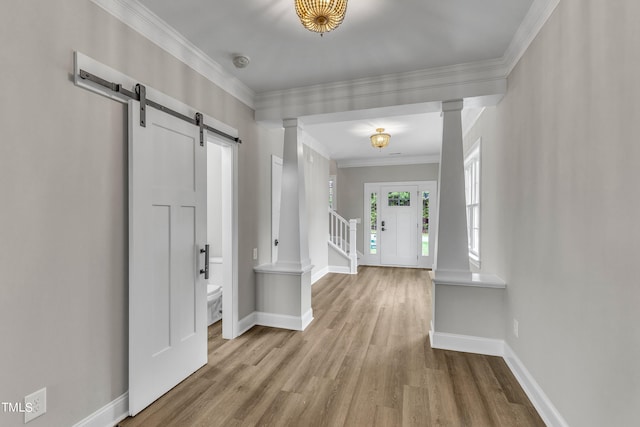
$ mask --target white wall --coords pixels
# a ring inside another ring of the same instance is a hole
[[[640,117],[638,76],[640,69],[640,1],[563,0],[509,77],[509,92],[496,108],[487,109],[466,140],[467,145],[482,135],[482,271],[500,275],[507,280],[505,333],[507,341],[571,426],[637,426],[640,401],[640,309],[640,289],[636,270],[640,232],[638,186],[640,182]],[[519,320],[519,339],[511,332],[512,319]]]
[[[357,228],[357,250],[363,253],[363,228],[364,184],[370,182],[432,181],[438,181],[439,164],[418,164],[416,165],[392,166],[380,166],[345,168],[339,168],[337,175],[337,185],[338,213],[346,219],[362,218],[363,222]]]
[[[260,144],[261,134],[253,119],[253,111],[89,1],[85,0],[45,1],[4,0],[0,17],[0,75],[3,85],[0,107],[0,330],[3,345],[0,354],[0,401],[19,402],[25,395],[46,386],[48,401],[47,414],[29,424],[35,426],[71,426],[124,393],[128,387],[128,305],[127,145],[126,106],[72,85],[73,51],[78,50],[238,129],[244,143],[239,148],[240,233],[239,238],[239,313],[241,317],[256,310],[252,250],[258,243],[258,225],[261,212],[269,209],[258,197],[268,186],[255,174],[266,152]],[[0,412],[0,426],[23,426],[22,415]]]

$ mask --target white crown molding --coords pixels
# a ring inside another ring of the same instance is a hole
[[[255,92],[239,80],[224,70],[221,65],[213,60],[172,27],[136,0],[90,0],[94,3],[160,47],[219,87],[250,107],[254,109]]]
[[[534,1],[524,19],[515,34],[503,57],[504,69],[504,77],[508,76],[516,65],[552,14],[561,0],[534,0]]]
[[[415,156],[409,157],[401,156],[382,158],[367,158],[355,159],[337,160],[337,164],[338,168],[366,167],[375,166],[393,166],[400,165],[423,164],[439,163],[440,159],[439,155],[434,155],[430,156]]]
[[[256,120],[272,120],[280,115],[292,114],[298,111],[303,115],[326,114],[331,110],[366,109],[393,105],[417,103],[460,98],[482,98],[478,104],[484,106],[499,102],[502,96],[492,97],[488,95],[503,95],[506,91],[506,79],[531,43],[556,8],[560,0],[534,0],[503,56],[496,59],[380,76],[262,93],[256,94]]]
[[[331,110],[342,111],[435,101],[459,98],[474,98],[485,99],[485,105],[498,102],[506,91],[506,78],[515,66],[561,0],[534,0],[529,10],[502,58],[361,79],[256,94],[253,90],[224,70],[220,64],[214,61],[178,32],[136,0],[90,0],[96,4],[245,104],[256,109],[256,120],[270,120],[284,117],[286,113],[283,106],[287,106],[287,112],[302,115],[323,114]]]

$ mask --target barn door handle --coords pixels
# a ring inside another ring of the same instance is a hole
[[[200,249],[200,253],[203,254],[204,252],[205,260],[204,269],[200,269],[199,273],[204,275],[204,277],[207,281],[209,278],[209,244],[206,244],[204,249]]]

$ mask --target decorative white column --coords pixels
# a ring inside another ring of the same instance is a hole
[[[284,119],[283,123],[284,131],[283,160],[278,246],[278,258],[275,264],[268,264],[255,267],[256,277],[256,310],[254,314],[255,324],[266,326],[296,330],[303,330],[314,320],[311,305],[311,271],[313,267],[310,262],[308,236],[302,131],[302,125],[298,119]]]
[[[443,120],[443,137],[440,161],[439,174],[438,209],[438,232],[436,240],[436,247],[434,267],[436,279],[442,279],[471,280],[471,274],[469,263],[465,192],[463,145],[461,113],[464,104],[462,100],[442,102]]]
[[[463,100],[453,100],[442,103],[443,119],[443,139],[439,175],[438,210],[438,234],[436,238],[436,252],[434,266],[432,301],[433,307],[431,329],[429,334],[431,346],[436,348],[495,355],[501,355],[504,336],[504,310],[503,306],[505,282],[495,275],[472,273],[469,265],[465,191],[463,142],[461,119]]]
[[[306,200],[302,131],[302,123],[297,119],[287,119],[283,120],[284,132],[283,163],[282,177],[281,206],[280,211],[278,257],[276,265],[289,269],[303,270],[310,265],[309,252]]]

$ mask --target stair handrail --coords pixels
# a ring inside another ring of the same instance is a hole
[[[348,257],[350,261],[350,268],[351,274],[357,274],[357,246],[356,242],[357,230],[357,219],[352,219],[348,220],[341,216],[334,210],[329,207],[329,241],[336,249],[341,251],[344,255]]]

